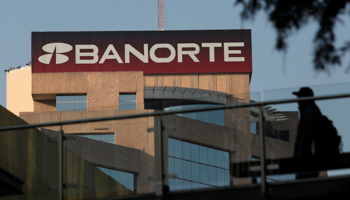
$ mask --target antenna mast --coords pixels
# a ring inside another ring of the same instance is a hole
[[[158,0],[158,30],[163,31],[164,29],[164,0]]]

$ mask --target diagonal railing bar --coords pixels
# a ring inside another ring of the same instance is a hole
[[[191,109],[179,110],[167,111],[163,111],[148,113],[144,113],[127,115],[113,116],[97,118],[92,118],[76,120],[61,121],[44,123],[32,124],[13,126],[4,127],[0,127],[0,131],[4,131],[24,129],[31,128],[41,127],[54,126],[63,125],[74,124],[103,121],[116,120],[135,118],[147,117],[165,115],[170,115],[184,113],[204,111],[217,110],[222,109],[243,108],[257,106],[261,106],[277,104],[291,103],[295,102],[313,100],[321,100],[334,99],[345,98],[350,97],[350,92],[345,94],[335,95],[329,95],[314,97],[310,97],[287,99],[283,100],[265,101],[249,103],[245,103],[226,105],[217,106],[213,107],[201,108]]]

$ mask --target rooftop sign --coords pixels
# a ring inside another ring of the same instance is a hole
[[[134,31],[88,32],[32,32],[32,69],[33,73],[59,72],[78,72],[101,71],[142,71],[146,74],[196,73],[213,73],[236,72],[252,72],[251,34],[250,30],[210,30],[206,31]]]

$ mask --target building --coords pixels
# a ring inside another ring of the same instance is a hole
[[[0,145],[1,149],[0,158],[0,199],[12,200],[25,199],[58,199],[59,177],[59,153],[57,138],[53,131],[45,130],[46,134],[36,129],[27,129],[4,131],[0,131]],[[130,189],[117,181],[112,177],[108,176],[100,170],[93,164],[87,161],[69,149],[65,147],[65,160],[67,161],[65,165],[65,180],[67,186],[64,195],[65,199],[82,199],[101,198],[111,196],[116,196],[131,195],[134,193]],[[0,127],[16,126],[27,124],[21,119],[0,105]],[[116,145],[108,144],[116,149],[121,148]],[[124,156],[123,152],[118,155]]]
[[[208,107],[218,105],[244,103],[250,102],[249,88],[252,72],[252,63],[250,30],[221,30],[217,31],[176,31],[156,32],[152,31],[116,32],[32,32],[32,65],[7,72],[7,108],[30,124],[154,112],[160,110],[170,110]],[[72,151],[97,166],[107,174],[120,174],[128,180],[124,185],[138,193],[147,193],[155,191],[155,181],[148,178],[156,176],[159,169],[156,164],[161,152],[157,150],[157,134],[146,130],[158,125],[161,119],[163,126],[174,126],[176,130],[166,130],[163,134],[165,174],[174,173],[178,176],[167,183],[171,190],[197,189],[251,183],[251,179],[240,179],[230,176],[230,162],[248,161],[259,156],[258,136],[254,134],[249,119],[256,114],[252,108],[218,110],[157,117],[150,117],[69,125],[62,127],[65,133],[79,135],[86,138],[80,138],[67,144]],[[267,155],[271,159],[292,156],[294,137],[296,133],[297,113],[280,112],[287,120],[274,122],[269,131]],[[117,148],[100,142],[89,142],[91,139],[114,143]],[[60,127],[48,127],[42,132],[59,131]]]

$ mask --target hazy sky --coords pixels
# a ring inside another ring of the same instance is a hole
[[[274,48],[276,34],[267,21],[267,17],[261,12],[254,21],[241,23],[240,15],[241,7],[234,7],[234,0],[185,0],[165,0],[165,30],[197,30],[220,29],[252,29],[253,73],[251,81],[251,92],[258,92],[266,90],[296,87],[307,85],[316,85],[349,82],[349,74],[345,73],[345,64],[349,65],[350,55],[345,59],[344,66],[333,71],[331,75],[324,73],[316,73],[312,67],[312,59],[313,35],[317,27],[314,23],[294,35],[288,40],[290,45],[287,54],[278,53]],[[0,17],[1,23],[0,36],[0,51],[1,61],[0,68],[1,72],[0,79],[0,104],[6,106],[6,78],[4,70],[11,67],[24,66],[31,58],[31,31],[98,31],[139,30],[157,30],[157,0],[114,0],[94,1],[90,0],[78,1],[60,1],[32,0],[30,1],[0,1]],[[339,43],[349,38],[350,26],[350,19],[345,17],[345,24],[337,26],[336,32]]]
[[[261,12],[254,21],[242,22],[240,18],[241,7],[234,7],[234,0],[165,0],[165,30],[251,29],[252,33],[253,67],[253,73],[251,81],[251,92],[258,92],[288,88],[295,88],[307,85],[311,86],[349,82],[350,74],[344,73],[346,66],[350,66],[350,58],[349,54],[343,61],[343,66],[332,71],[330,75],[326,73],[316,73],[313,69],[312,64],[313,36],[318,26],[311,21],[309,26],[303,29],[289,39],[289,47],[286,55],[279,53],[274,49],[276,33],[267,20],[267,16]],[[114,31],[137,30],[157,30],[157,0],[108,0],[98,1],[86,0],[75,1],[67,0],[55,1],[41,0],[19,1],[8,1],[2,0],[0,4],[0,61],[0,104],[6,107],[6,75],[3,71],[11,67],[24,66],[31,58],[31,31]],[[335,26],[338,45],[350,38],[350,17],[344,19],[344,24]],[[274,99],[272,94],[285,94],[277,92],[266,93],[268,99]],[[288,91],[286,98],[292,97]]]

